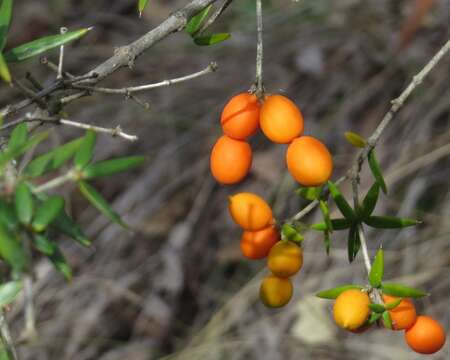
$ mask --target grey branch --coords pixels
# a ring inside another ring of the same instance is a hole
[[[257,29],[257,40],[256,63],[256,93],[258,97],[263,96],[263,72],[262,68],[263,64],[263,30],[262,7],[262,0],[256,0],[256,7]]]

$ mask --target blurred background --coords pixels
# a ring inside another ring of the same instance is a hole
[[[258,290],[266,263],[245,260],[239,250],[240,231],[227,214],[227,196],[238,191],[253,191],[271,200],[277,218],[286,219],[307,204],[293,193],[297,186],[286,171],[283,146],[275,146],[259,135],[253,138],[254,162],[250,176],[240,186],[217,186],[209,173],[209,150],[220,133],[219,117],[222,107],[232,95],[248,89],[254,81],[256,36],[253,0],[236,0],[214,26],[215,31],[231,31],[232,39],[212,47],[196,47],[186,33],[175,33],[140,57],[132,70],[124,68],[103,82],[102,86],[119,87],[155,82],[200,71],[211,61],[218,61],[218,72],[187,82],[138,95],[151,106],[148,110],[120,95],[96,95],[73,103],[66,110],[72,120],[110,127],[121,125],[125,132],[140,135],[136,144],[99,135],[97,159],[141,153],[148,158],[143,168],[95,183],[134,230],[129,233],[110,223],[86,202],[70,184],[63,189],[72,212],[95,243],[91,249],[84,249],[65,239],[59,239],[76,275],[69,285],[45,260],[36,259],[36,307],[39,342],[19,345],[20,359],[135,360],[158,359],[361,359],[420,359],[405,345],[403,334],[375,328],[358,336],[339,330],[332,321],[331,302],[313,297],[317,291],[349,282],[364,283],[366,275],[360,254],[351,266],[347,261],[345,235],[334,232],[330,257],[325,254],[321,233],[307,232],[304,244],[305,265],[295,279],[294,298],[281,310],[266,309],[258,300]],[[305,118],[305,132],[323,140],[334,153],[336,179],[347,170],[357,151],[344,140],[343,131],[352,130],[368,137],[395,98],[438,49],[450,38],[450,0],[339,0],[264,0],[264,80],[267,91],[286,94],[300,106]],[[389,197],[381,197],[376,213],[421,218],[424,224],[404,230],[368,231],[369,244],[372,254],[381,244],[386,252],[386,278],[426,289],[432,295],[416,302],[419,311],[437,318],[449,331],[450,261],[450,158],[450,59],[448,55],[415,93],[387,129],[377,149],[390,190]],[[88,36],[66,49],[66,71],[82,75],[112,55],[115,47],[125,45],[154,27],[188,0],[152,0],[140,20],[136,13],[136,0],[48,0],[16,2],[9,47],[59,30],[62,25],[72,29],[96,26]],[[35,60],[11,68],[19,79],[29,70],[43,83],[51,82],[55,74]],[[16,339],[24,326],[21,301],[8,314]],[[83,134],[78,130],[59,127],[50,134],[54,145]],[[0,95],[2,107],[20,97],[15,90],[2,85]],[[450,359],[450,344],[429,359]],[[364,168],[362,180],[362,192],[369,188],[373,179]],[[309,224],[321,219],[317,210],[304,219]],[[49,53],[50,60],[57,61],[57,53]],[[349,195],[347,183],[341,189]]]

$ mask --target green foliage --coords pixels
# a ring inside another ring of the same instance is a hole
[[[383,283],[381,287],[382,292],[385,294],[393,296],[404,297],[418,298],[423,297],[429,295],[425,291],[418,289],[410,287],[405,286],[400,284],[388,283]]]
[[[401,302],[404,299],[400,298],[399,298],[394,301],[389,303],[384,306],[386,310],[392,310],[398,306]]]
[[[4,51],[3,50],[6,44],[8,34],[11,21],[13,6],[13,1],[11,0],[3,0],[1,1],[0,10],[0,53]]]
[[[346,201],[344,197],[338,188],[333,182],[329,181],[328,184],[329,189],[331,195],[340,211],[347,220],[352,223],[356,221],[356,215],[354,211],[347,201]]]
[[[358,134],[354,132],[348,131],[349,132],[345,132],[344,135],[347,141],[352,145],[359,148],[363,148],[367,146],[367,142],[366,141],[363,137]]]
[[[74,164],[75,162],[75,167],[79,170],[83,169],[92,159],[96,142],[96,134],[93,130],[88,130],[81,143],[75,155]]]
[[[375,228],[390,229],[400,228],[412,226],[416,225],[420,223],[420,221],[412,219],[405,218],[401,218],[386,216],[369,216],[364,222],[368,225]]]
[[[391,329],[393,328],[392,320],[389,312],[388,311],[384,311],[382,314],[382,317],[383,323],[386,328]]]
[[[304,239],[299,230],[290,224],[287,224],[287,223],[282,225],[281,232],[282,238],[288,240],[299,243],[301,243]]]
[[[375,154],[375,150],[373,149],[369,151],[368,156],[368,160],[370,168],[375,179],[385,194],[387,193],[387,187],[378,161]]]
[[[63,210],[62,210],[53,222],[51,226],[60,232],[73,239],[83,246],[91,246],[91,241],[87,237],[82,230],[70,216]]]
[[[192,36],[193,36],[197,33],[201,26],[204,22],[208,15],[213,5],[209,5],[193,17],[190,20],[186,26],[186,32]]]
[[[6,82],[10,83],[12,80],[10,72],[6,62],[4,58],[3,54],[0,53],[0,77]]]
[[[82,37],[92,29],[89,28],[82,29],[62,34],[48,36],[23,44],[8,51],[4,54],[5,60],[10,63],[23,61],[47,51],[65,44],[69,42],[73,41]]]
[[[148,5],[149,1],[150,0],[138,0],[138,10],[140,15],[142,15],[142,13],[146,6]]]
[[[333,230],[344,230],[349,228],[351,224],[347,219],[343,218],[338,218],[336,219],[330,219],[332,226]],[[313,224],[311,225],[311,229],[319,231],[326,231],[327,229],[327,225],[324,221],[319,223]]]
[[[54,265],[55,269],[62,273],[67,280],[70,280],[72,277],[72,272],[71,268],[64,257],[62,253],[56,244],[52,241],[48,239],[45,235],[41,234],[36,234],[33,239],[33,244],[37,250],[46,255],[50,262]]]
[[[22,281],[18,280],[14,281],[11,281],[0,285],[0,308],[4,308],[3,307],[8,305],[14,301],[22,289],[23,285]]]
[[[27,139],[28,131],[26,123],[21,123],[15,127],[10,136],[8,144],[8,149],[11,151],[18,148],[24,145]]]
[[[196,45],[203,46],[208,46],[220,43],[230,38],[232,34],[228,33],[216,33],[212,34],[194,37],[194,41]]]
[[[296,190],[295,191],[296,194],[307,200],[313,201],[319,199],[322,192],[323,187],[319,186],[321,187],[302,187]]]
[[[28,258],[23,249],[21,243],[14,234],[9,231],[3,224],[0,224],[0,254],[3,259],[14,269],[19,272],[23,271],[27,266]]]
[[[367,219],[373,212],[376,206],[378,200],[379,194],[379,185],[376,181],[369,190],[363,200],[362,207],[360,211],[360,217],[363,219]]]
[[[372,312],[369,317],[369,318],[367,322],[370,326],[371,325],[378,321],[380,318],[381,320],[382,315],[381,313],[373,312]]]
[[[103,161],[88,165],[83,171],[83,179],[89,179],[99,177],[110,176],[119,172],[122,172],[138,166],[142,164],[145,159],[143,156],[132,156],[130,157],[125,157]]]
[[[383,313],[385,311],[385,307],[383,305],[374,303],[370,303],[372,304],[369,304],[369,308],[373,311],[377,313]]]
[[[348,255],[348,259],[350,263],[353,262],[353,261],[360,249],[361,245],[358,229],[358,225],[357,224],[353,224],[350,228],[348,236],[347,245]]]
[[[33,216],[34,208],[34,202],[29,186],[24,182],[20,182],[16,188],[15,195],[15,207],[17,216],[19,220],[22,224],[30,224]]]
[[[369,282],[372,287],[378,288],[381,286],[384,273],[384,253],[382,249],[379,249],[375,257],[371,270],[369,274]]]
[[[32,228],[37,232],[41,232],[45,230],[48,225],[52,223],[62,210],[64,207],[64,199],[60,196],[52,196],[45,200],[41,206],[37,208],[36,214],[32,223]]]
[[[318,296],[316,297],[327,299],[335,299],[342,293],[347,290],[353,289],[357,289],[362,290],[363,288],[362,286],[351,284],[345,284],[347,285],[343,285],[329,289],[321,291],[315,295]]]

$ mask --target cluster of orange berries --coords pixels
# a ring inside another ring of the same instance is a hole
[[[267,265],[272,274],[263,279],[260,289],[260,297],[263,303],[270,307],[280,307],[285,305],[290,301],[293,291],[293,285],[289,278],[298,272],[301,268],[303,264],[303,252],[300,246],[292,242],[285,240],[280,240],[280,234],[274,223],[272,211],[266,201],[257,195],[243,192],[234,195],[229,198],[229,211],[234,221],[244,230],[241,238],[240,247],[244,256],[250,259],[261,259],[267,257]]]
[[[252,148],[246,139],[255,134],[260,127],[267,138],[273,142],[280,144],[289,144],[286,154],[286,161],[287,167],[292,176],[301,184],[305,186],[320,186],[330,178],[333,168],[332,158],[326,146],[318,140],[310,136],[302,136],[304,125],[303,117],[298,107],[288,98],[278,94],[265,96],[262,106],[256,95],[248,93],[242,93],[233,97],[225,106],[221,115],[221,123],[224,135],[219,138],[212,150],[210,160],[210,166],[212,174],[219,183],[226,184],[234,184],[243,180],[249,172],[252,162]]]
[[[392,322],[392,330],[405,330],[405,340],[412,350],[422,354],[431,354],[440,350],[445,343],[446,337],[445,329],[435,320],[428,316],[417,316],[415,305],[409,298],[402,298],[399,304],[391,310],[388,311]],[[352,332],[359,333],[368,329],[370,325],[368,321],[371,313],[369,306],[371,303],[370,297],[366,292],[359,289],[350,289],[343,292],[337,297],[333,307],[333,313],[335,321],[337,325]],[[400,300],[400,298],[383,294],[383,302],[388,306]]]

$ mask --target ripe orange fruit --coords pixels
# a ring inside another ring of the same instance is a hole
[[[301,135],[303,131],[303,117],[298,107],[287,97],[280,95],[271,95],[266,98],[261,108],[260,117],[260,127],[267,138],[276,143],[290,143],[295,138]]]
[[[221,123],[224,133],[228,136],[235,139],[243,140],[252,135],[259,129],[259,121],[260,105],[257,98],[254,94],[244,93],[240,93],[230,99],[228,103],[225,106],[221,115]]]
[[[422,354],[431,354],[440,350],[446,342],[446,333],[442,326],[436,321],[430,317],[426,316],[418,316],[415,323],[412,327],[405,331],[405,340],[412,350]]]
[[[413,303],[410,299],[402,299],[399,305],[393,309],[389,311],[393,325],[393,330],[404,330],[409,328],[414,325],[417,317],[416,311],[415,307]],[[383,299],[386,304],[395,302],[399,298],[383,294]]]
[[[259,231],[244,231],[241,238],[240,247],[242,252],[245,257],[252,259],[259,259],[263,258],[267,256],[271,248],[280,240],[280,236],[278,230],[273,226],[269,226]]]
[[[324,184],[331,176],[333,169],[333,163],[332,158],[326,146],[316,139],[310,136],[303,136],[294,140],[287,149],[286,158],[288,170],[298,183],[304,186],[318,186]]]
[[[217,181],[223,184],[232,184],[237,183],[244,179],[250,169],[252,161],[252,151],[250,146],[247,142],[233,139],[225,135],[220,137],[213,147],[210,158],[210,165],[211,173]]]
[[[244,193],[239,193],[229,197],[229,211],[234,221],[244,229],[244,230],[255,231],[261,230],[271,224],[273,220],[272,210],[265,200],[259,196],[253,193],[243,192]]]
[[[287,278],[280,278],[273,275],[269,275],[263,279],[260,288],[260,299],[266,306],[271,307],[281,307],[287,304],[290,300],[292,296],[293,292],[293,286],[291,280]]]
[[[333,310],[333,314],[336,324],[342,328],[353,331],[364,325],[370,313],[369,303],[370,305],[370,299],[367,293],[357,289],[350,289],[341,293],[337,298],[334,304]]]
[[[288,241],[280,241],[272,247],[269,253],[268,258],[268,267],[274,275],[284,278],[290,277],[299,271],[303,264],[303,250],[297,245],[292,242]]]

